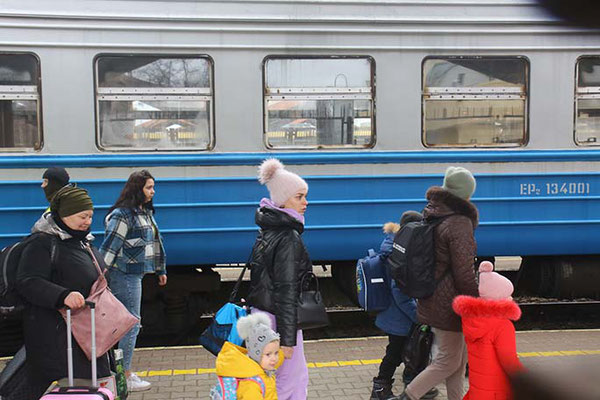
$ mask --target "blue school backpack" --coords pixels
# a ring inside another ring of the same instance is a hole
[[[375,253],[374,249],[369,249],[366,257],[358,260],[356,268],[356,276],[358,299],[360,306],[367,311],[378,312],[386,310],[391,305],[391,295],[387,279],[385,259],[381,254]]]
[[[240,381],[248,380],[256,382],[261,388],[262,398],[264,398],[266,390],[265,384],[262,379],[258,376],[247,378],[224,377],[218,376],[217,379],[217,384],[211,389],[210,394],[210,400],[237,400],[237,391]]]

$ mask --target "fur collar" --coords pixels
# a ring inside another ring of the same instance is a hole
[[[427,189],[426,197],[429,203],[425,210],[426,214],[434,216],[439,216],[446,215],[450,213],[455,213],[463,215],[471,219],[474,229],[478,224],[478,211],[474,204],[470,202],[452,194],[438,185]]]
[[[471,318],[504,318],[516,321],[521,317],[521,311],[519,307],[514,301],[506,299],[498,300],[492,300],[462,295],[459,295],[453,301],[453,308],[456,313],[462,317]]]
[[[393,233],[393,234],[397,233],[400,229],[400,224],[392,222],[388,222],[384,224],[383,228],[383,232],[386,234],[388,234]]]

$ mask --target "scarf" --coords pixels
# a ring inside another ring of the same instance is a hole
[[[277,210],[282,212],[290,216],[296,220],[304,225],[305,221],[304,216],[300,214],[295,210],[290,208],[283,208],[276,206],[272,200],[268,198],[263,198],[260,202],[260,207],[265,207]]]

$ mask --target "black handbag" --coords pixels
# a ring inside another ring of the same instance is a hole
[[[305,330],[329,326],[329,321],[319,288],[317,276],[311,272],[307,272],[302,278],[300,284],[300,292],[297,305],[297,328]],[[311,290],[309,289],[311,281],[315,281],[315,290]]]
[[[431,348],[433,343],[434,335],[430,326],[416,322],[412,327],[408,338],[405,343],[402,356],[402,360],[406,367],[410,368],[413,372],[418,373],[425,369],[430,362],[431,356]]]

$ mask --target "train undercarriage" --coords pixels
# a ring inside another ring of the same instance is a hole
[[[144,344],[151,343],[165,345],[174,345],[184,343],[189,339],[191,333],[198,329],[200,317],[215,311],[227,300],[232,282],[223,282],[220,274],[210,266],[199,268],[184,266],[174,266],[169,268],[169,279],[167,287],[159,287],[155,275],[147,275],[143,281],[142,316],[143,325],[139,343]],[[600,299],[600,255],[588,255],[586,256],[533,256],[523,257],[518,267],[499,272],[511,279],[515,285],[515,296],[551,298],[556,299]],[[342,294],[347,298],[330,298],[329,304],[345,306],[357,304],[356,293],[355,260],[322,263],[331,267],[331,279],[333,285],[322,285],[325,289],[324,297]],[[22,344],[22,330],[20,320],[0,320],[0,356],[12,355]],[[244,294],[248,284],[246,281],[240,292]],[[492,257],[480,257],[479,260],[494,258]],[[335,286],[336,294],[331,290]]]

